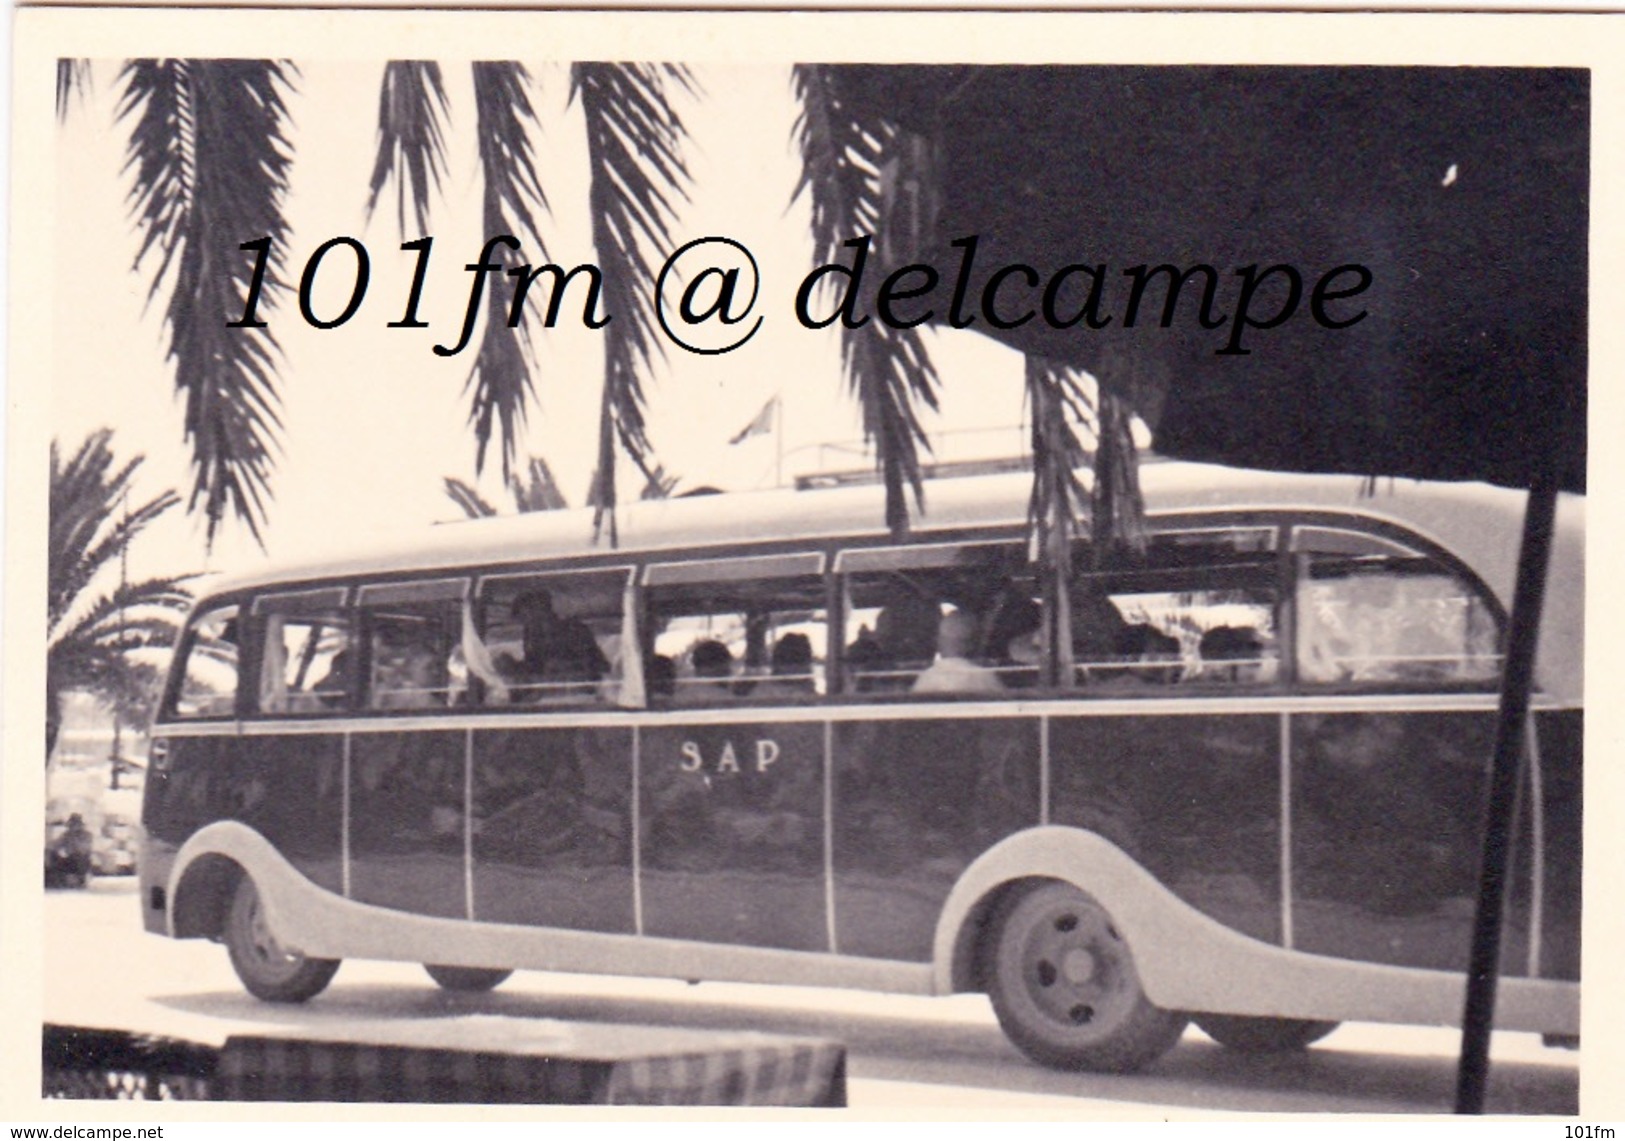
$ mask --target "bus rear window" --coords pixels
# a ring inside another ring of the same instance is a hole
[[[185,642],[185,658],[173,709],[173,716],[180,719],[198,719],[234,716],[239,674],[238,607],[234,605],[206,611],[196,619]]]
[[[1500,673],[1497,619],[1474,585],[1441,563],[1398,544],[1368,535],[1328,528],[1300,527],[1294,533],[1293,551],[1297,574],[1298,673],[1308,683],[1487,683]]]

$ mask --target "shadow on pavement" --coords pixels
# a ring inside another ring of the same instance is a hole
[[[431,988],[361,983],[345,988],[341,974],[334,988],[304,1007],[281,1007],[260,1003],[237,991],[154,997],[154,1002],[191,1014],[264,1025],[321,1026],[358,1020],[413,1020],[480,1015],[606,1023],[628,1023],[824,1037],[843,1041],[849,1049],[849,1077],[1122,1102],[1125,1108],[1158,1106],[1248,1112],[1448,1113],[1454,1099],[1455,1057],[1337,1050],[1337,1035],[1303,1053],[1270,1056],[1244,1055],[1220,1048],[1193,1030],[1154,1067],[1133,1076],[1049,1071],[1022,1057],[992,1023],[917,1018],[889,1013],[823,1012],[745,1001],[707,1002],[700,993],[686,1001],[595,994],[550,996],[528,993],[453,994]],[[1578,1112],[1578,1068],[1504,1060],[1491,1067],[1487,1112],[1495,1114],[1571,1115]]]

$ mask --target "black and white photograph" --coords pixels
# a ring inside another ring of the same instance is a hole
[[[1622,29],[1617,18],[1443,14],[143,11],[22,9],[15,34],[5,536],[5,1040],[8,1119],[171,1121],[157,1101],[220,1103],[245,1122],[330,1110],[350,1121],[687,1109],[721,1120],[766,1110],[827,1122],[891,1115],[1103,1121],[1330,1115],[1549,1119],[1592,1139],[1619,1110],[1611,874],[1617,722],[1585,718],[1586,674],[1607,693],[1612,539],[1586,532],[1588,485],[1616,474],[1608,378],[1619,365]]]

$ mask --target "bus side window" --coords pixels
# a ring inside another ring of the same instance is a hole
[[[206,611],[196,619],[185,642],[186,656],[172,713],[178,719],[196,719],[234,716],[239,675],[238,608],[234,605]]]
[[[490,576],[480,583],[476,611],[483,616],[475,638],[464,637],[468,671],[482,682],[485,705],[596,704],[614,700],[622,675],[623,605],[630,571],[625,567],[577,571]]]
[[[445,579],[362,586],[358,602],[367,637],[368,669],[365,706],[370,709],[437,709],[460,704],[468,690],[468,673],[461,646],[463,602],[468,592],[466,579]]]
[[[743,702],[795,702],[811,700],[828,691],[826,671],[828,652],[822,554],[807,553],[649,565],[645,573],[650,652],[644,672],[651,705],[698,705]]]
[[[345,607],[346,589],[329,588],[262,597],[255,600],[254,611],[260,633],[261,654],[256,710],[262,714],[313,713],[334,712],[348,708],[354,684],[349,615]]]
[[[1274,527],[1238,527],[1169,532],[1151,536],[1143,558],[1120,560],[1117,566],[1075,579],[1070,601],[1074,674],[1079,685],[1136,690],[1146,686],[1196,683],[1257,684],[1273,682],[1279,674],[1279,650],[1275,616],[1279,592]]]
[[[1038,638],[1043,619],[1033,574],[1020,543],[976,542],[842,550],[837,563],[845,598],[844,689],[859,696],[910,693],[988,695],[1036,684],[1040,670]]]
[[[1304,526],[1294,530],[1293,549],[1297,581],[1298,678],[1307,683],[1489,683],[1498,677],[1501,663],[1495,614],[1472,584],[1438,561],[1395,542],[1354,531]]]

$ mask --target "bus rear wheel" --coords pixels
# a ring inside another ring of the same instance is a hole
[[[340,965],[339,960],[313,958],[281,946],[266,922],[262,900],[252,879],[245,874],[237,885],[226,919],[224,939],[233,968],[247,990],[261,1000],[280,1003],[299,1003],[308,1000],[326,988]]]
[[[1158,1008],[1144,994],[1129,946],[1108,912],[1090,896],[1069,884],[1049,881],[1016,895],[1004,908],[995,928],[992,959],[988,973],[989,995],[1002,1028],[1014,1044],[1035,1061],[1056,1068],[1128,1073],[1146,1066],[1166,1052],[1178,1040],[1188,1021],[1185,1014]]]
[[[1340,1022],[1282,1018],[1208,1014],[1198,1014],[1194,1019],[1197,1026],[1218,1044],[1234,1050],[1249,1053],[1286,1053],[1302,1050],[1330,1034],[1339,1026]]]
[[[512,970],[462,967],[431,964],[425,964],[425,971],[442,988],[453,992],[474,993],[487,992],[494,989],[512,975]]]

